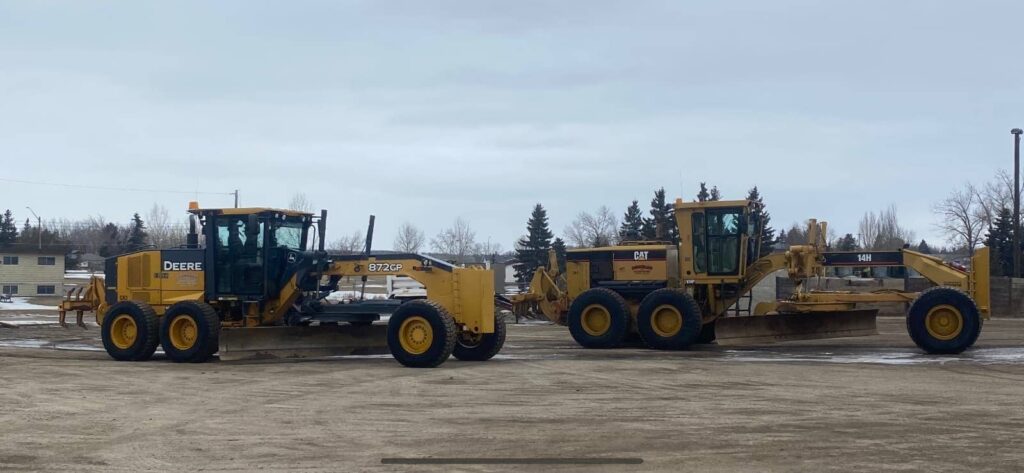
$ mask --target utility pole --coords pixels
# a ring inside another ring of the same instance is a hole
[[[1014,136],[1014,211],[1013,220],[1014,224],[1013,233],[1013,277],[1021,278],[1020,231],[1021,226],[1020,215],[1020,150],[1021,134],[1024,133],[1020,128],[1015,128],[1010,131]]]
[[[239,206],[239,193],[238,189],[235,189],[233,193],[234,195],[234,208],[238,208]]]
[[[37,219],[37,229],[36,229],[38,237],[38,249],[42,251],[42,230],[41,219],[30,207],[26,206],[26,210],[27,208]]]

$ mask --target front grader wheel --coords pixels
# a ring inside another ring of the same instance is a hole
[[[908,331],[912,339],[921,349],[931,354],[959,354],[974,344],[980,334],[982,323],[977,306],[968,295],[956,289],[947,287],[934,287],[923,292],[912,304],[906,320]]]
[[[683,350],[695,343],[702,333],[702,317],[700,308],[692,296],[680,289],[664,288],[650,293],[643,299],[638,310],[637,321],[637,328],[643,341],[651,348],[663,350]]]
[[[122,301],[111,306],[106,313],[101,326],[101,336],[104,347],[109,355],[117,361],[144,361],[150,359],[155,351],[159,342],[158,328],[159,320],[153,308],[147,304],[134,301]]]
[[[456,344],[453,351],[453,355],[458,359],[464,361],[486,361],[494,357],[501,349],[505,341],[507,330],[504,318],[500,315],[496,315],[494,323],[494,332],[489,334],[473,334],[469,332],[463,332],[458,335]]]
[[[387,344],[394,358],[405,367],[430,368],[438,366],[450,357],[456,344],[456,331],[454,319],[441,305],[429,300],[414,300],[401,305],[390,317],[387,332]]]
[[[578,344],[586,348],[613,348],[621,345],[629,330],[630,309],[624,298],[614,291],[604,288],[594,288],[584,292],[575,299],[570,307],[567,318],[571,335]]]
[[[207,361],[217,352],[219,347],[220,319],[213,307],[205,303],[193,301],[183,301],[172,305],[166,312],[162,319],[160,333],[161,342],[164,352],[171,361],[178,362],[199,363]]]

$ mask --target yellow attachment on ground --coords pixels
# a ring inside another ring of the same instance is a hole
[[[119,349],[129,349],[135,344],[138,334],[138,327],[132,316],[125,314],[121,314],[113,320],[110,333],[112,343]]]
[[[559,273],[557,259],[555,253],[552,249],[549,253],[549,262],[547,268],[541,267],[536,270],[532,278],[527,292],[514,295],[509,298],[513,305],[513,311],[519,314],[524,314],[535,305],[543,315],[553,322],[562,325],[566,324],[565,315],[569,307],[568,295],[558,284]]]
[[[66,316],[68,312],[75,312],[77,325],[84,328],[84,312],[95,311],[96,324],[101,324],[107,308],[104,298],[104,279],[97,276],[92,276],[87,285],[78,287],[67,292],[58,307],[59,315],[59,324],[63,327],[67,327]]]

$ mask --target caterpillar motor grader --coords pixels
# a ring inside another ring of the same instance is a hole
[[[69,292],[59,309],[62,326],[68,312],[75,312],[81,326],[84,312],[95,312],[106,351],[115,360],[140,361],[149,359],[160,344],[168,359],[177,362],[204,362],[218,352],[221,359],[318,356],[390,352],[399,363],[412,367],[436,367],[452,355],[462,360],[488,360],[500,350],[505,340],[505,323],[495,316],[493,275],[490,270],[459,267],[424,255],[371,253],[373,222],[372,216],[364,254],[331,254],[324,250],[327,211],[318,214],[267,208],[201,209],[192,201],[187,242],[182,248],[143,250],[106,259],[104,278],[93,277],[88,285]],[[329,304],[325,300],[343,277],[391,276],[408,276],[426,287],[427,299],[408,301],[360,301],[349,304]],[[375,324],[384,312],[391,314],[387,324]],[[309,239],[320,242],[317,249],[306,248]]]
[[[536,308],[554,322],[568,326],[573,339],[586,348],[608,348],[620,345],[628,334],[636,332],[647,346],[657,349],[681,349],[716,339],[725,344],[751,344],[787,340],[871,335],[877,333],[876,322],[877,309],[858,309],[858,303],[908,303],[907,329],[914,342],[927,353],[957,354],[973,345],[980,333],[983,318],[989,318],[989,250],[983,247],[974,254],[970,271],[945,264],[941,259],[905,249],[891,251],[827,252],[824,240],[828,224],[809,220],[807,244],[791,246],[787,251],[760,256],[762,224],[758,220],[758,203],[746,200],[698,202],[675,201],[674,214],[680,233],[680,244],[654,243],[627,243],[618,246],[568,250],[565,274],[560,274],[552,252],[548,267],[536,270],[528,292],[513,297],[514,310],[521,313]],[[936,286],[920,293],[895,291],[864,293],[809,290],[810,279],[824,275],[824,268],[837,266],[867,267],[902,266],[912,268]],[[783,269],[796,284],[795,294],[788,300],[758,303],[751,311],[753,288],[765,278]]]

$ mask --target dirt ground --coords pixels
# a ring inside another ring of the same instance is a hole
[[[1021,471],[1024,460],[1024,320],[996,320],[987,324],[976,349],[960,357],[921,356],[906,336],[900,319],[881,319],[879,337],[791,343],[762,348],[703,347],[691,352],[656,352],[634,348],[600,351],[578,349],[563,328],[545,325],[514,326],[499,358],[482,364],[452,361],[433,371],[403,368],[386,356],[283,363],[216,363],[180,365],[158,360],[141,363],[115,363],[97,348],[98,329],[63,329],[43,324],[0,329],[0,471],[462,471],[704,471]],[[390,465],[381,459],[394,458],[528,458],[643,459],[641,464],[593,465]]]

